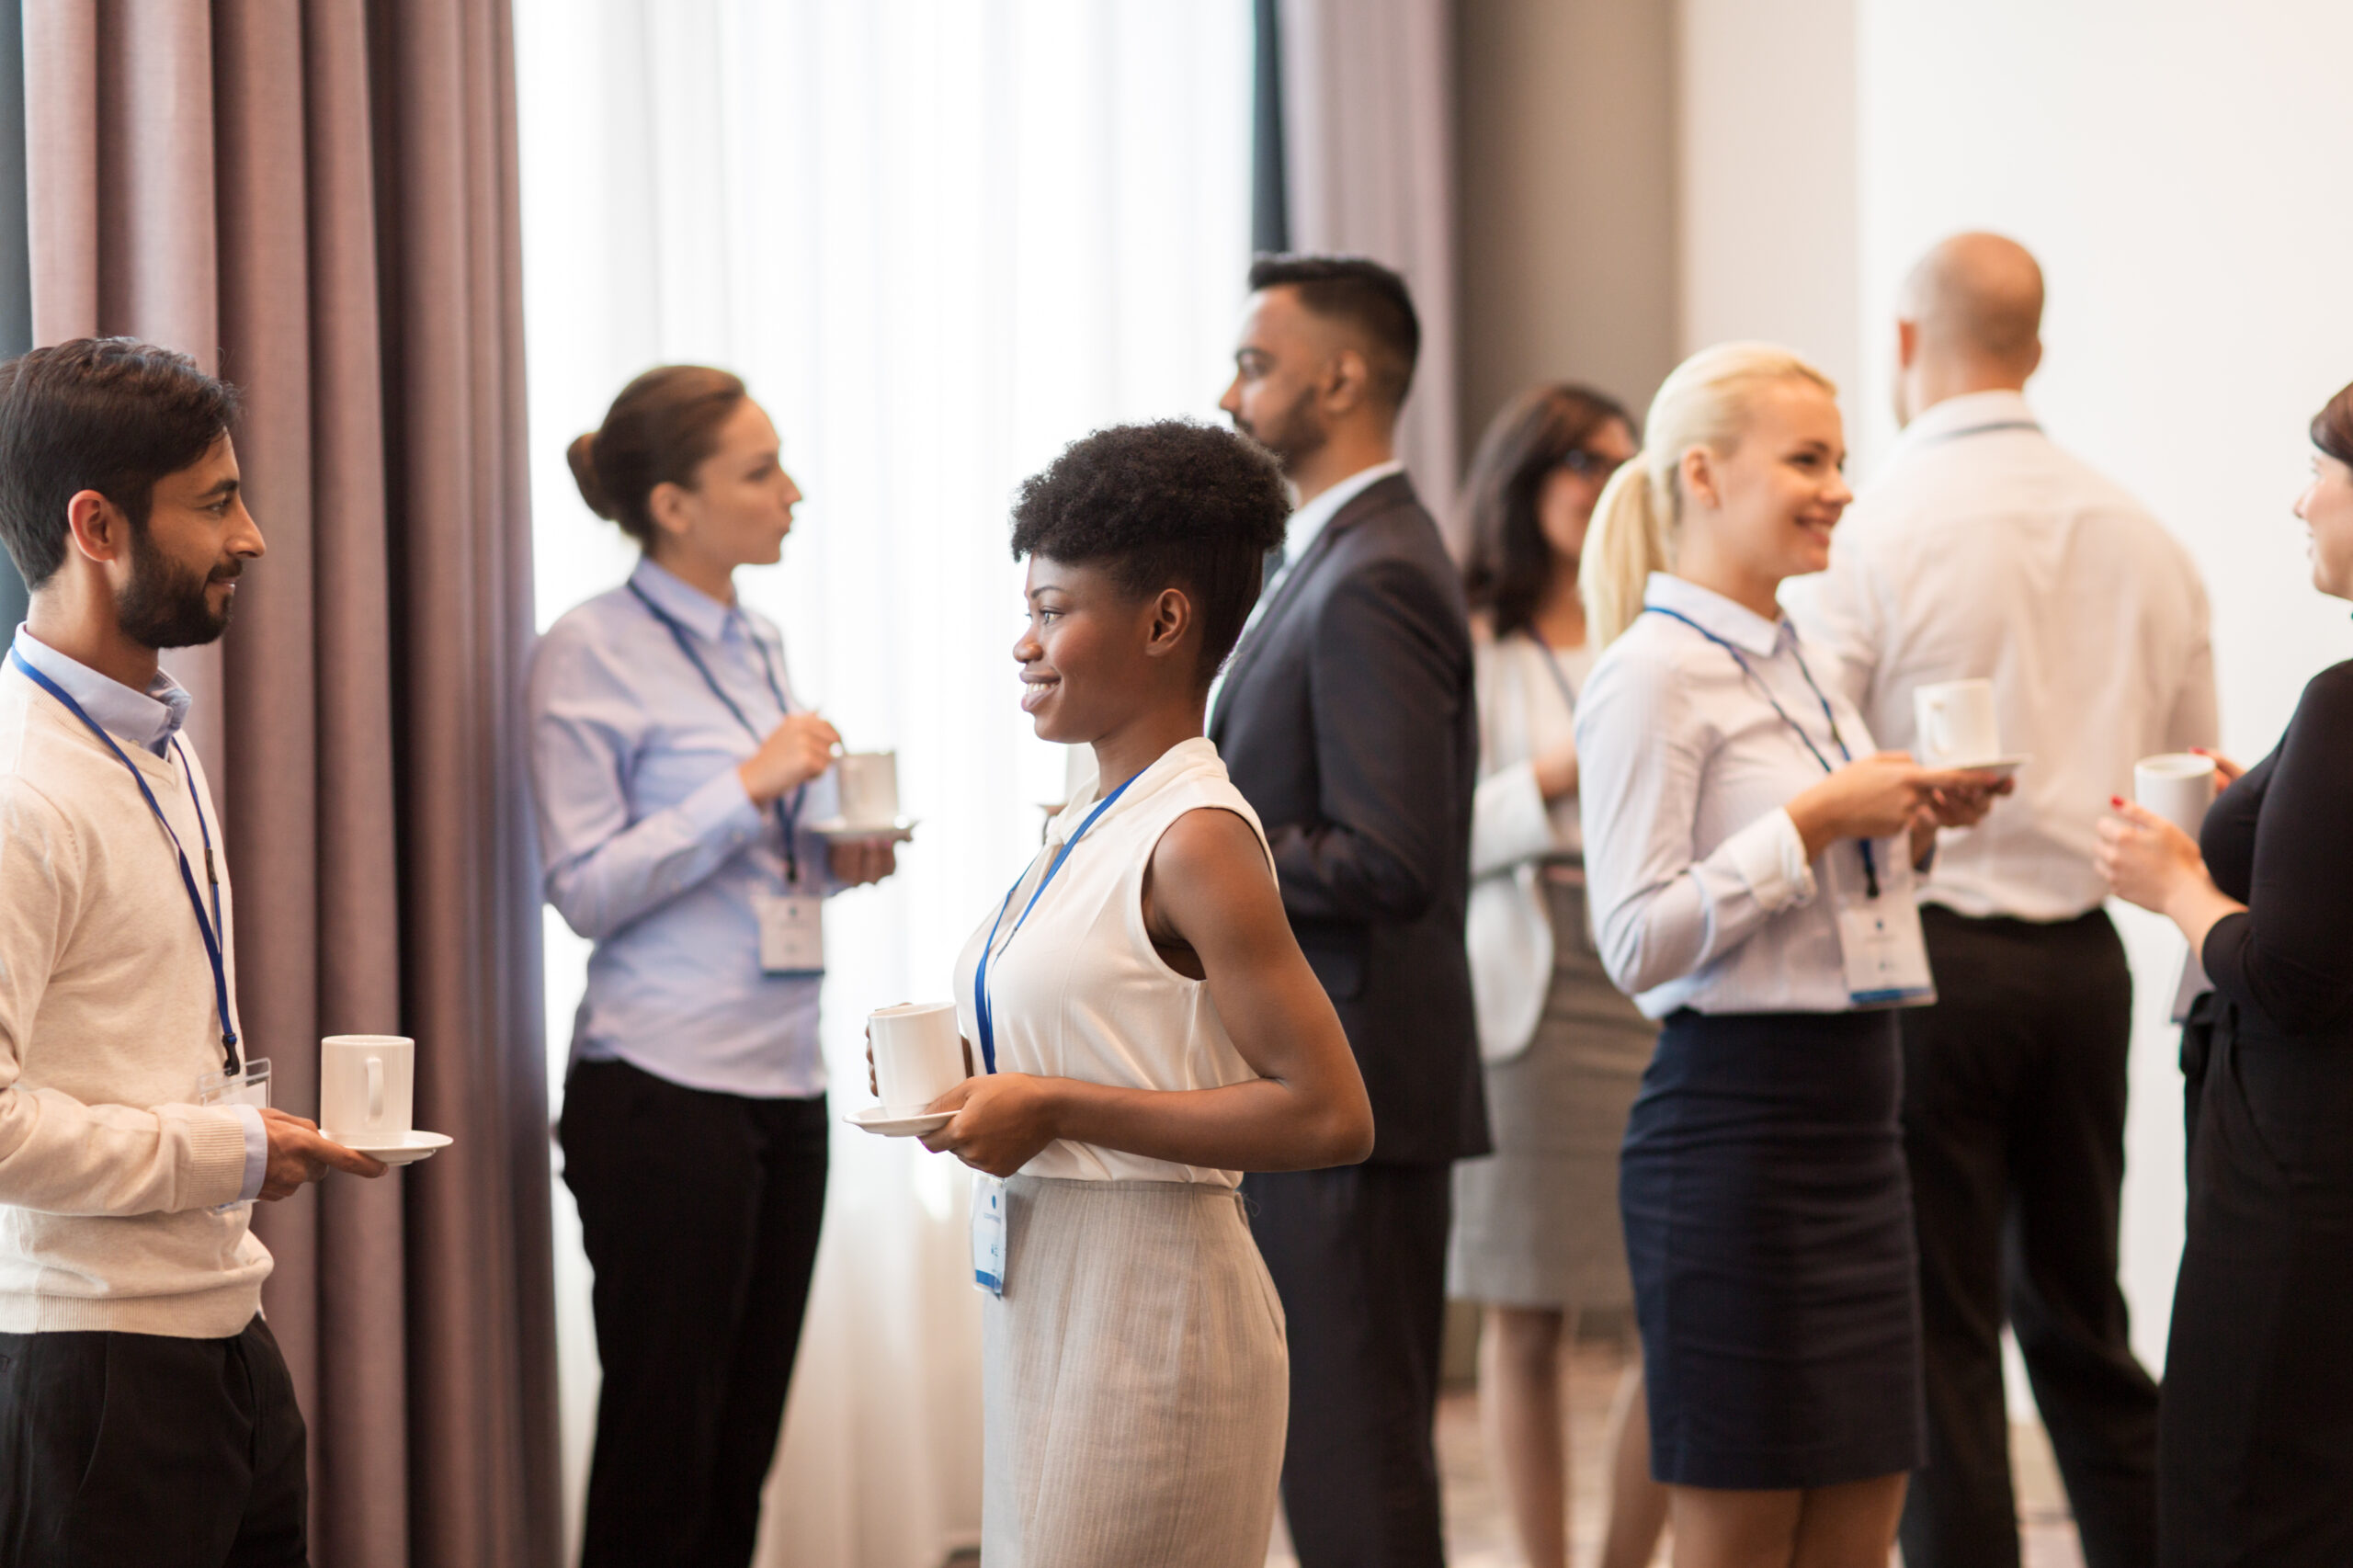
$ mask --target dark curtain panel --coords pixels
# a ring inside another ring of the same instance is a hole
[[[16,357],[33,347],[27,230],[22,0],[0,0],[0,360]],[[27,612],[25,584],[5,553],[0,551],[0,637],[9,636]]]
[[[553,1568],[560,1555],[546,1104],[535,875],[520,758],[520,668],[531,634],[511,29],[507,0],[23,0],[31,300],[40,339],[126,332],[181,347],[244,388],[247,405],[235,438],[254,511],[268,542],[222,645],[169,656],[199,704],[189,729],[211,763],[237,893],[239,996],[255,1054],[271,1057],[278,1105],[314,1113],[318,1038],[333,1032],[398,1032],[418,1040],[417,1123],[457,1140],[435,1159],[369,1183],[341,1176],[257,1212],[256,1229],[277,1259],[264,1301],[294,1376],[312,1437],[313,1560],[323,1568]]]
[[[1290,249],[1282,108],[1279,0],[1254,0],[1255,39],[1254,84],[1252,246],[1257,253],[1283,253]]]

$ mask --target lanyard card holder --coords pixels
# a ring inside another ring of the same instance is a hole
[[[976,1171],[971,1204],[971,1252],[976,1288],[993,1296],[1002,1296],[1005,1281],[1006,1221],[1003,1179]]]
[[[799,882],[787,882],[780,891],[755,892],[754,906],[758,924],[760,969],[766,975],[808,975],[821,973],[825,968],[823,924],[823,897],[803,890]]]
[[[250,1106],[258,1110],[269,1108],[271,1067],[268,1059],[244,1061],[240,1070],[218,1070],[199,1075],[195,1088],[199,1106]],[[250,1207],[250,1201],[217,1205],[217,1212]]]
[[[1933,1004],[1936,995],[1916,903],[1907,883],[1864,892],[1842,887],[1834,892],[1836,926],[1850,1003],[1857,1008],[1878,1008]]]

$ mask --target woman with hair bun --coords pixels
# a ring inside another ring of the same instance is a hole
[[[2119,798],[2102,826],[2098,863],[2119,896],[2173,919],[2200,956],[2213,988],[2195,1001],[2182,1040],[2189,1125],[2186,1238],[2174,1300],[2160,1413],[2157,1561],[2165,1568],[2342,1568],[2353,1556],[2353,1348],[2344,1320],[2353,1286],[2353,661],[2314,675],[2272,755],[2245,770],[2216,758],[2223,790],[2208,811],[2197,843],[2167,821]],[[2293,508],[2307,529],[2313,586],[2336,599],[2353,599],[2353,385],[2337,392],[2311,424],[2313,477]]]
[[[1632,1296],[1618,1215],[1618,1160],[1630,1108],[1658,1030],[1611,983],[1595,949],[1587,919],[1574,727],[1578,691],[1596,660],[1577,585],[1586,530],[1604,483],[1638,449],[1631,415],[1611,398],[1586,388],[1556,383],[1531,388],[1494,418],[1472,463],[1465,588],[1472,608],[1482,756],[1473,802],[1467,937],[1495,1153],[1456,1164],[1449,1292],[1483,1304],[1478,1399],[1487,1441],[1529,1568],[1564,1568],[1568,1555],[1567,1460],[1561,1404],[1562,1351],[1583,1333],[1612,1332],[1631,1341]],[[1638,1568],[1650,1562],[1665,1511],[1665,1493],[1649,1478],[1639,1371],[1629,1369],[1614,1403],[1609,1431],[1611,1500],[1598,1568]]]
[[[1581,569],[1590,634],[1606,649],[1583,689],[1575,730],[1584,842],[1601,957],[1614,981],[1665,1027],[1630,1119],[1620,1165],[1620,1204],[1644,1354],[1654,1476],[1668,1486],[1678,1568],[1770,1563],[1805,1568],[1883,1568],[1893,1545],[1907,1472],[1922,1462],[1924,1417],[1915,1248],[1897,1116],[1902,1065],[1893,1008],[1933,997],[1912,889],[1939,828],[1979,821],[2000,787],[1990,774],[1925,770],[1903,754],[1877,752],[1854,706],[1819,679],[1777,600],[1782,580],[1825,567],[1831,533],[1849,499],[1835,387],[1787,349],[1733,343],[1699,353],[1670,374],[1650,407],[1643,452],[1618,471],[1597,504]]]
[[[628,582],[565,613],[542,638],[529,670],[530,759],[549,902],[594,947],[574,1028],[560,1135],[590,1262],[602,1379],[582,1568],[654,1562],[748,1564],[801,1322],[824,1199],[828,1131],[818,1030],[823,897],[894,869],[890,842],[824,844],[807,825],[835,814],[834,727],[793,700],[778,628],[736,599],[735,569],[778,562],[799,499],[769,419],[733,373],[674,365],[647,371],[621,390],[598,430],[574,440],[567,456],[585,501],[644,549]]]

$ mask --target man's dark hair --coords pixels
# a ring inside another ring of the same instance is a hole
[[[1266,554],[1282,540],[1290,510],[1278,464],[1265,449],[1237,434],[1185,419],[1103,428],[1071,444],[1048,468],[1023,483],[1013,506],[1012,552],[1016,560],[1034,556],[1106,570],[1122,592],[1138,598],[1176,585],[1189,596],[1203,630],[1199,679],[1205,687],[1232,651],[1259,594]]]
[[[2353,465],[2353,384],[2349,384],[2335,394],[2311,422],[2308,433],[2313,445],[2340,462]]]
[[[1348,324],[1365,339],[1372,391],[1392,412],[1404,405],[1418,358],[1421,327],[1404,278],[1387,267],[1366,257],[1264,254],[1254,260],[1247,278],[1252,292],[1278,287],[1293,288],[1302,305],[1315,315]]]
[[[135,530],[145,528],[157,480],[197,463],[230,428],[239,409],[235,389],[200,370],[188,356],[127,337],[74,339],[30,351],[0,366],[0,537],[28,588],[40,588],[64,562],[70,534],[68,502],[82,490],[97,491],[121,510]]]

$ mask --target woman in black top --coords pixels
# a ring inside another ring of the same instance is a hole
[[[2353,1562],[2353,661],[2313,677],[2276,751],[2243,774],[2231,766],[2196,846],[2178,829],[2123,802],[2101,829],[2100,864],[2120,896],[2173,918],[2200,954],[2215,990],[2198,1000],[2183,1039],[2189,1119],[2188,1223],[2163,1389],[2160,1449],[2160,1562],[2168,1568],[2261,1564],[2266,1568],[2341,1568]],[[2313,422],[2314,479],[2294,508],[2310,530],[2314,585],[2326,594],[2353,600],[2353,387],[2347,387]]]

